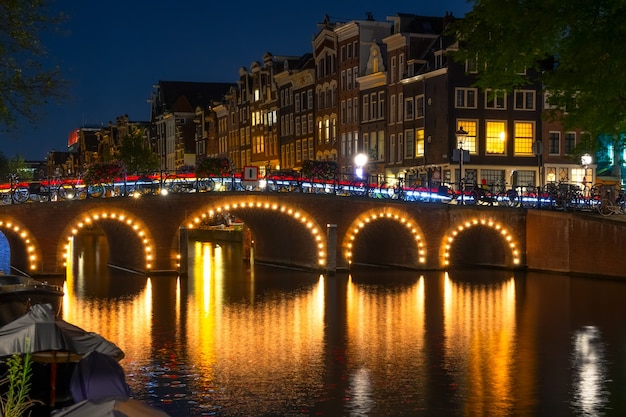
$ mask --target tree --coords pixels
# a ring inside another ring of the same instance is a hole
[[[21,117],[34,121],[38,115],[35,108],[46,103],[49,98],[61,96],[60,89],[64,84],[58,68],[48,69],[43,66],[46,51],[40,40],[42,34],[52,29],[64,19],[62,15],[54,16],[49,9],[49,0],[32,0],[28,1],[0,0],[0,130],[9,130],[15,126],[17,120]]]
[[[16,174],[20,180],[30,180],[34,177],[32,171],[28,168],[23,157],[18,154],[14,155],[10,160],[0,150],[0,182],[7,182],[8,176],[11,174]]]
[[[301,172],[303,177],[307,178],[311,178],[327,180],[331,180],[337,177],[338,169],[338,164],[334,161],[327,161],[309,160],[305,160],[302,164]]]
[[[232,165],[231,161],[227,158],[203,158],[200,162],[195,169],[196,175],[200,178],[207,178],[213,176],[230,176],[232,169]]]
[[[153,153],[143,137],[145,137],[144,130],[131,126],[128,134],[122,139],[121,144],[118,150],[118,156],[125,166],[128,173],[153,171],[157,169],[159,162],[157,155]]]
[[[486,89],[510,91],[528,84],[527,72],[537,72],[537,80],[543,83],[551,109],[547,114],[548,118],[561,121],[565,129],[578,128],[589,133],[590,140],[583,141],[581,151],[595,151],[601,144],[597,137],[610,138],[614,150],[621,155],[624,145],[626,125],[626,58],[622,44],[626,36],[626,2],[611,0],[573,0],[565,2],[554,0],[475,0],[473,9],[464,17],[451,25],[450,32],[459,38],[459,50],[453,53],[454,59],[461,61],[469,60],[477,64],[478,71],[476,86]],[[616,169],[621,166],[621,157],[616,160]]]
[[[21,180],[33,180],[33,171],[27,165],[25,161],[23,155],[17,154],[12,158],[10,159],[8,165],[10,173],[17,174]]]

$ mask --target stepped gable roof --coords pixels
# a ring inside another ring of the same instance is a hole
[[[159,84],[161,100],[165,111],[176,111],[193,112],[198,107],[204,107],[211,104],[215,101],[222,102],[224,97],[235,84],[230,83],[192,82],[174,81],[160,81]]]

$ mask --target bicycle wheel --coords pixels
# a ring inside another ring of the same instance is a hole
[[[169,184],[169,191],[176,193],[188,193],[194,191],[193,183],[183,178],[177,178],[172,180]]]
[[[503,196],[501,196],[503,202],[505,206],[512,207],[517,207],[519,204],[519,197],[517,191],[510,189],[505,192]]]
[[[13,194],[13,198],[15,202],[20,203],[24,203],[28,201],[30,196],[30,193],[27,187],[18,187],[14,190]]]
[[[171,179],[173,180],[166,181],[165,183],[165,187],[169,193],[180,193],[183,191],[183,187],[181,182],[177,179]]]
[[[154,182],[151,178],[147,177],[140,177],[135,183],[133,189],[133,193],[138,195],[142,195],[157,194],[159,188],[158,184]]]
[[[365,183],[361,181],[353,181],[350,186],[350,194],[353,196],[359,196],[361,197],[367,195],[367,191]]]
[[[59,187],[59,188],[57,192],[58,193],[58,197],[63,200],[70,199],[74,199],[76,196],[76,191],[73,185],[68,184],[64,184]]]
[[[101,184],[96,184],[88,186],[87,191],[89,197],[95,198],[99,198],[103,196],[105,190],[103,185]]]
[[[603,216],[608,216],[612,214],[612,213],[616,211],[614,209],[615,205],[613,201],[607,198],[602,198],[599,203],[596,207],[599,213]]]
[[[212,191],[214,187],[213,182],[211,179],[205,178],[201,178],[203,179],[198,179],[197,183],[197,187],[199,192],[203,192]]]

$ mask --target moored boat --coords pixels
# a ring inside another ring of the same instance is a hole
[[[0,327],[26,314],[34,304],[51,304],[57,316],[61,314],[62,299],[64,294],[61,287],[28,277],[15,275],[6,275],[0,274]]]

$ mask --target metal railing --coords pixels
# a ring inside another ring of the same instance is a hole
[[[331,194],[340,197],[355,197],[425,203],[453,204],[550,209],[574,211],[597,211],[602,214],[622,214],[626,205],[624,194],[612,186],[612,191],[604,187],[602,194],[599,187],[584,189],[572,184],[550,183],[542,188],[532,185],[509,187],[502,181],[490,184],[465,183],[459,188],[446,183],[436,183],[426,186],[421,183],[408,183],[403,179],[382,179],[374,183],[351,175],[339,175],[331,179],[302,177],[297,171],[275,171],[253,181],[246,181],[238,174],[198,178],[194,173],[173,173],[159,171],[146,173],[137,173],[97,184],[85,184],[81,177],[65,178],[55,178],[38,181],[19,181],[17,177],[11,176],[8,182],[0,185],[0,203],[5,204],[20,204],[96,198],[137,197],[175,193],[230,192],[255,192]]]

